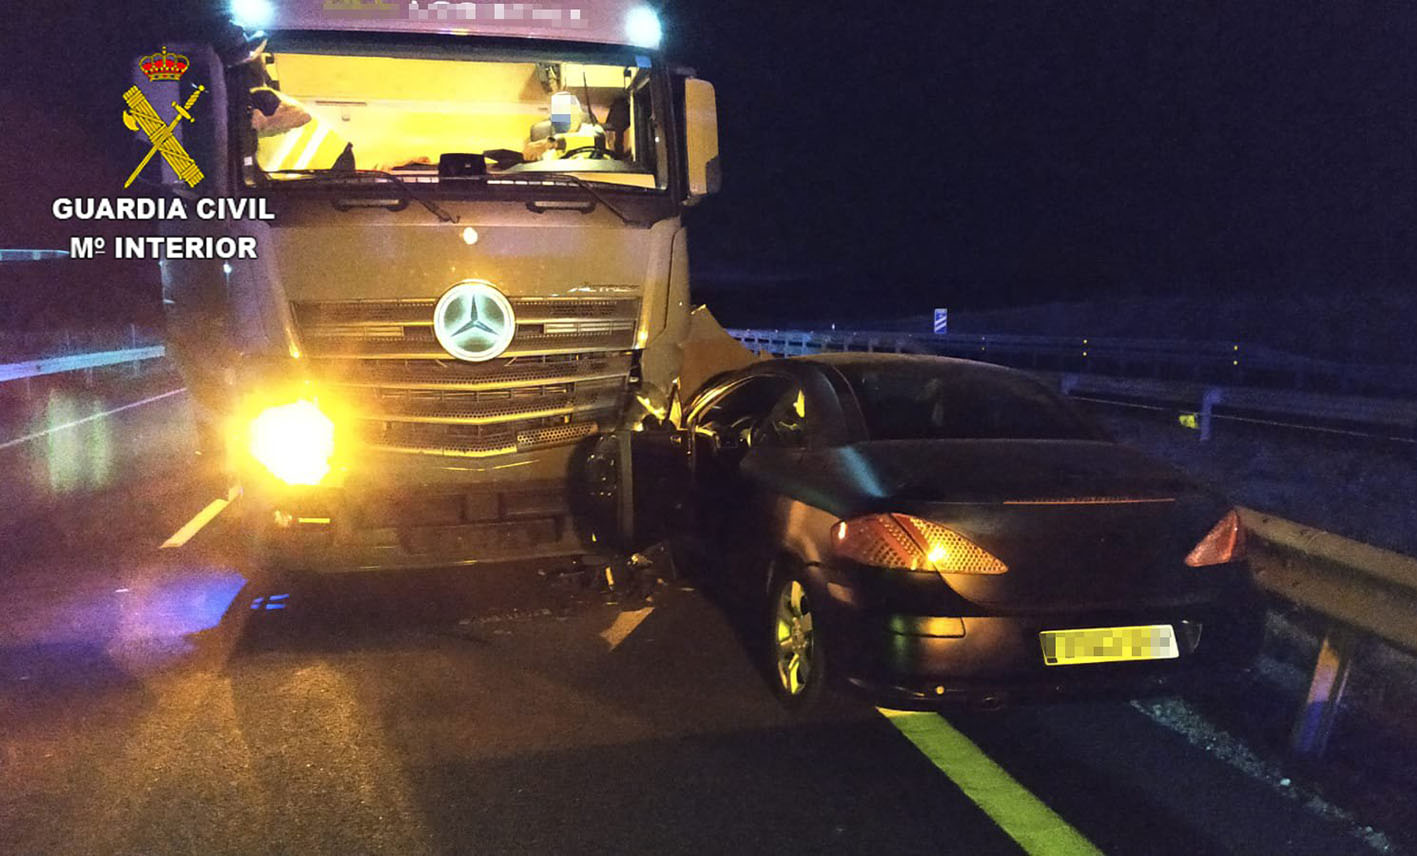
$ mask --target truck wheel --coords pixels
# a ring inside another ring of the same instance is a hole
[[[785,569],[776,574],[770,589],[766,631],[768,676],[776,696],[783,705],[794,712],[806,711],[816,706],[825,692],[828,676],[828,664],[815,614],[812,595],[803,575],[795,570]]]

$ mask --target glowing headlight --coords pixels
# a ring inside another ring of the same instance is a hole
[[[662,37],[662,28],[658,15],[653,9],[646,7],[636,7],[627,14],[625,21],[625,30],[626,36],[631,45],[644,48],[658,48]]]
[[[280,480],[291,485],[317,485],[329,472],[335,445],[335,425],[313,401],[301,400],[291,403],[269,407],[254,418],[250,425],[250,453]]]

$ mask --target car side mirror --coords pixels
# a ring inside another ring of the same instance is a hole
[[[695,78],[685,78],[684,83],[684,122],[686,145],[688,184],[688,204],[693,204],[710,194],[718,192],[721,185],[721,174],[719,160],[715,89],[711,83]]]

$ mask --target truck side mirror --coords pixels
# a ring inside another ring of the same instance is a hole
[[[721,184],[721,174],[718,156],[718,140],[715,90],[710,82],[688,77],[684,82],[684,108],[688,182],[688,201],[691,205],[706,195],[718,192]]]

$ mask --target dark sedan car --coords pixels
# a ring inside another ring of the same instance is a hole
[[[1214,680],[1246,666],[1259,648],[1262,614],[1243,551],[1243,529],[1228,501],[1171,468],[1107,438],[1073,404],[1019,371],[964,360],[879,354],[835,354],[761,362],[711,380],[688,404],[680,432],[637,440],[637,514],[675,532],[692,531],[708,572],[750,594],[762,608],[755,622],[775,691],[792,708],[812,703],[830,682],[847,682],[880,703],[921,708],[963,702],[987,706],[1058,695],[1144,694],[1184,676]],[[688,486],[677,502],[667,500],[679,483]]]

